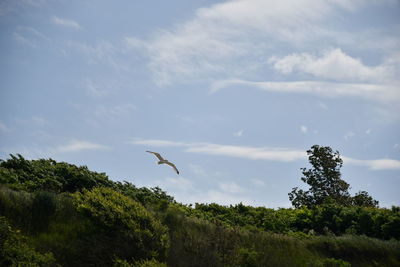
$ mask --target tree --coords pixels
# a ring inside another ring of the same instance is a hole
[[[296,187],[288,194],[293,206],[298,207],[304,206],[311,207],[326,203],[334,203],[342,205],[347,205],[351,204],[351,198],[348,191],[349,187],[348,183],[341,179],[340,169],[342,166],[343,162],[338,151],[334,151],[329,147],[314,145],[307,151],[309,161],[312,166],[310,169],[305,168],[301,168],[303,176],[301,180],[310,186],[309,190],[305,191]]]
[[[354,197],[352,197],[352,205],[356,206],[367,207],[378,207],[379,202],[371,197],[372,196],[369,196],[368,192],[364,191],[358,191],[360,192],[356,193]]]

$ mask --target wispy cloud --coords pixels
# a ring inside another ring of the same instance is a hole
[[[254,160],[265,160],[287,162],[306,158],[306,152],[299,150],[292,150],[281,148],[256,147],[244,146],[223,145],[208,143],[189,143],[160,140],[136,140],[131,142],[131,144],[138,145],[143,145],[161,147],[169,147],[173,146],[178,147],[184,147],[185,152],[201,154],[207,154],[225,156],[243,158]]]
[[[300,131],[304,134],[306,134],[308,132],[308,128],[306,126],[302,125],[300,128]]]
[[[283,82],[258,82],[235,79],[230,80],[220,80],[212,83],[209,91],[210,95],[224,88],[228,88],[234,86],[248,87],[270,92],[285,93],[292,93],[311,94],[318,95],[322,97],[353,97],[364,98],[375,101],[386,102],[392,102],[400,100],[400,92],[397,86],[393,85],[385,85],[362,83],[343,83],[320,81],[305,81]]]
[[[73,20],[60,18],[56,16],[53,16],[51,19],[51,20],[54,24],[58,25],[75,29],[81,29],[81,27],[79,23]]]
[[[102,150],[109,149],[109,147],[104,145],[99,144],[87,141],[77,140],[73,140],[68,143],[64,145],[59,145],[49,149],[51,151],[54,153],[71,153],[84,151],[91,150]]]
[[[339,96],[343,97],[347,96],[368,98],[368,99],[389,102],[398,102],[400,99],[400,92],[399,88],[400,82],[398,76],[400,61],[396,55],[392,58],[384,60],[382,64],[375,66],[366,66],[359,60],[348,55],[338,48],[323,51],[321,55],[317,56],[309,53],[295,53],[280,58],[276,57],[271,57],[268,62],[272,64],[274,69],[286,75],[293,73],[309,74],[315,78],[319,79],[318,83],[313,83],[301,81],[289,83],[293,88],[300,86],[314,88],[305,92],[328,96]],[[320,86],[327,86],[325,91],[318,88]],[[269,84],[265,84],[266,89]]]
[[[343,160],[345,164],[349,164],[354,165],[363,166],[367,167],[372,170],[400,170],[400,160],[388,159],[367,160],[363,160],[355,159],[342,156]]]
[[[22,44],[30,46],[33,48],[37,48],[41,42],[45,41],[50,41],[50,38],[49,38],[42,33],[36,29],[31,27],[26,27],[21,26],[17,27],[13,34],[13,39]]]
[[[291,162],[300,160],[304,161],[307,160],[307,156],[306,152],[302,150],[283,148],[255,147],[226,145],[207,143],[190,143],[161,140],[151,139],[142,139],[129,142],[134,145],[142,145],[158,147],[179,147],[184,148],[184,152],[200,154],[214,155],[241,158],[251,160],[262,160],[280,162]],[[400,170],[400,160],[389,159],[363,160],[342,156],[343,159],[346,164],[367,167],[372,170]]]
[[[284,74],[289,74],[297,72],[310,74],[316,77],[326,79],[330,79],[342,81],[363,81],[382,82],[391,78],[394,76],[392,68],[388,64],[371,67],[364,65],[360,60],[352,57],[343,52],[340,48],[323,50],[320,56],[308,53],[296,53],[281,57],[272,57],[267,61],[272,65],[274,69]]]
[[[33,144],[27,145],[21,145],[14,147],[1,147],[0,150],[1,151],[6,154],[14,154],[18,153],[28,158],[38,158],[57,157],[64,154],[78,153],[88,151],[99,151],[111,149],[109,146],[104,145],[88,141],[74,139],[63,144],[45,145]]]
[[[126,37],[125,42],[129,48],[142,49],[150,60],[148,66],[154,77],[154,81],[160,85],[164,85],[176,82],[199,80],[222,79],[230,77],[239,77],[243,79],[250,73],[260,71],[265,67],[264,63],[260,63],[259,58],[269,58],[276,44],[298,48],[320,47],[327,42],[345,44],[342,39],[350,40],[354,33],[332,27],[331,21],[339,18],[343,19],[343,13],[351,15],[365,6],[383,4],[394,1],[352,1],[284,0],[280,1],[252,0],[235,0],[216,4],[197,10],[193,18],[183,23],[157,31],[148,40],[143,40],[133,37]],[[375,33],[363,38],[362,43],[375,43],[382,35],[389,36],[382,33]],[[358,62],[342,57],[347,65]],[[335,52],[340,55],[340,49]]]

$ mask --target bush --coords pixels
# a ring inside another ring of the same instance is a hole
[[[167,229],[156,219],[139,203],[109,188],[95,188],[91,191],[85,190],[81,193],[78,192],[73,195],[74,201],[78,211],[92,221],[96,233],[100,234],[103,242],[108,242],[106,247],[95,253],[100,254],[114,255],[120,259],[135,260],[150,259],[155,258],[164,259],[168,245]],[[105,260],[112,261],[111,257]]]
[[[4,217],[0,216],[0,266],[54,266],[55,262],[53,255],[51,253],[47,253],[43,254],[38,252],[33,248],[28,245],[25,237],[21,235],[19,231],[12,228]]]

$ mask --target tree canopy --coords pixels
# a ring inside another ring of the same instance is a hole
[[[345,206],[353,205],[358,206],[369,206],[376,207],[379,203],[368,195],[367,191],[361,191],[351,198],[349,191],[350,185],[342,179],[340,170],[343,164],[339,151],[333,151],[329,146],[323,146],[313,145],[310,150],[307,150],[308,158],[312,168],[301,168],[303,176],[301,180],[310,186],[309,190],[305,191],[295,186],[289,194],[289,198],[295,208],[303,206],[312,207],[319,205],[332,203]]]

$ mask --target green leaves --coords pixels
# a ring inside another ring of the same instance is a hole
[[[85,166],[78,167],[74,165],[63,162],[57,162],[51,159],[27,160],[17,153],[17,156],[10,155],[10,159],[4,161],[0,161],[0,183],[17,190],[22,190],[32,192],[40,190],[45,191],[49,191],[58,193],[63,192],[73,192],[85,189],[90,189],[97,186],[112,186],[113,184],[104,173],[99,173],[91,171]]]
[[[19,231],[12,228],[4,217],[0,216],[0,266],[55,266],[55,261],[52,254],[48,253],[43,254],[38,252],[33,248],[29,246],[26,239]]]
[[[309,185],[309,190],[305,191],[296,187],[288,194],[293,206],[297,208],[304,206],[311,208],[312,207],[323,204],[335,204],[347,206],[353,205],[358,206],[362,206],[377,207],[378,203],[379,202],[371,198],[366,191],[362,191],[351,197],[348,191],[350,187],[350,185],[342,179],[340,169],[343,164],[343,162],[338,151],[334,151],[329,147],[314,145],[306,152],[309,156],[309,161],[312,166],[310,169],[305,168],[301,168],[303,176],[301,180]]]
[[[122,194],[117,192],[110,188],[95,188],[90,191],[85,190],[73,194],[74,202],[78,211],[79,212],[91,219],[97,230],[101,231],[107,235],[108,232],[112,232],[116,240],[123,239],[125,243],[114,244],[114,250],[122,259],[131,258],[136,260],[143,259],[150,259],[156,257],[164,258],[168,245],[167,228],[161,225],[161,223],[150,214],[141,204]]]

